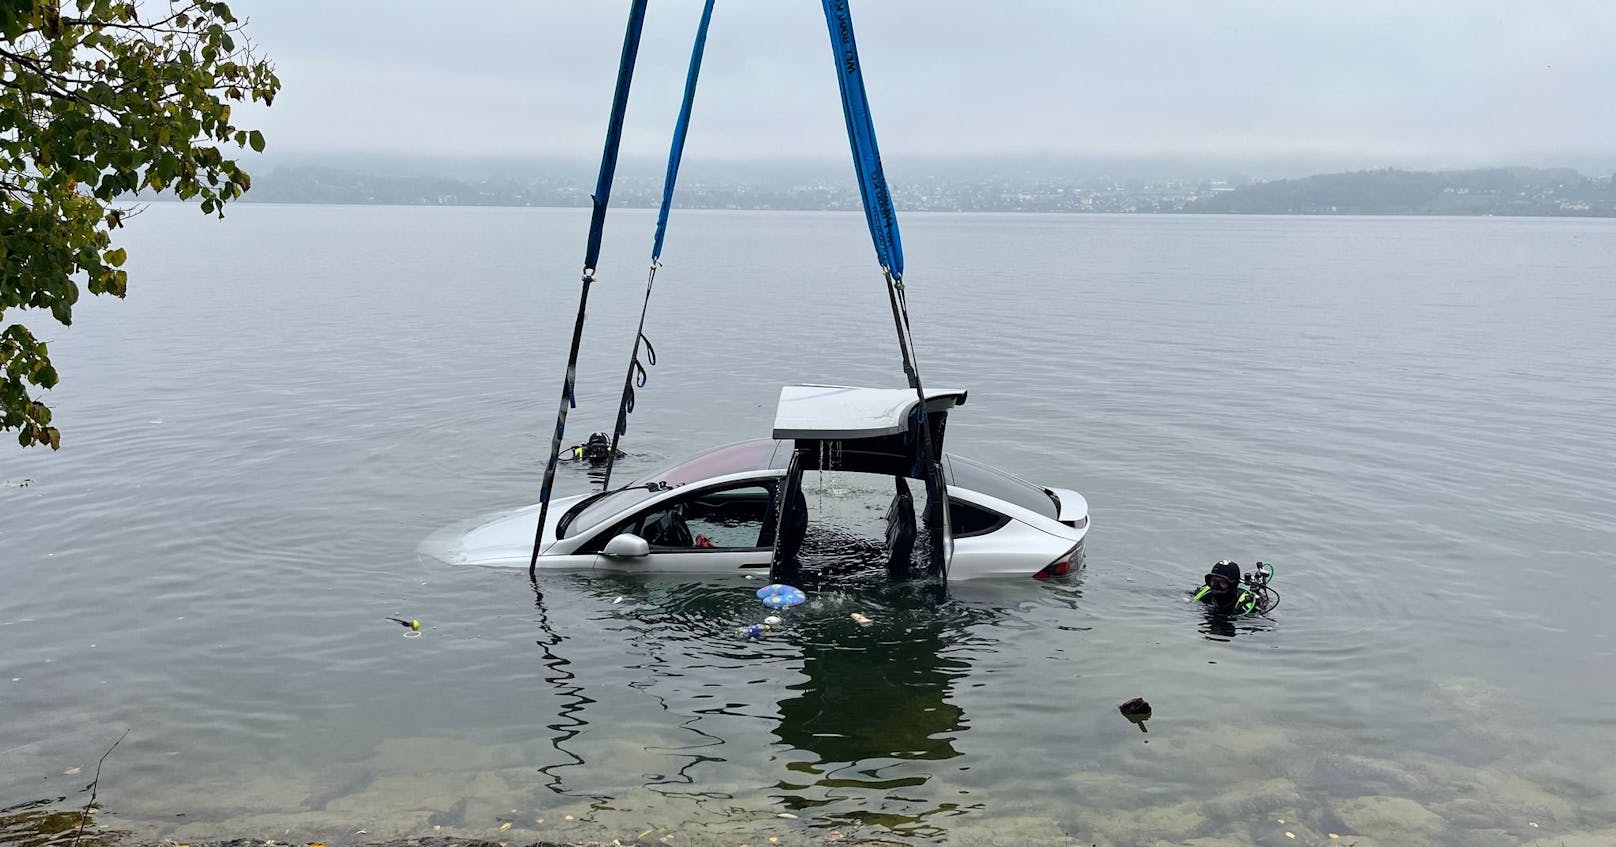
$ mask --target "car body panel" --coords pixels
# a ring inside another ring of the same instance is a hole
[[[782,561],[794,569],[807,507],[800,505],[803,471],[840,470],[906,480],[924,466],[916,391],[799,384],[782,388],[772,437],[732,443],[701,452],[616,490],[553,500],[536,564],[545,570],[596,570],[616,572],[724,573],[739,570],[770,571],[777,537],[782,539]],[[990,466],[942,451],[948,411],[966,401],[965,390],[926,391],[926,434],[940,463],[940,483],[951,506],[922,520],[940,522],[950,580],[1009,575],[1031,576],[1071,554],[1078,566],[1089,525],[1087,500],[1069,488],[1045,488]],[[533,548],[537,505],[492,517],[427,552],[447,562],[510,567],[528,565]],[[897,546],[893,533],[913,539],[915,517],[896,518],[913,510],[887,512],[887,547]],[[645,544],[613,548],[645,555],[605,555],[606,543],[621,533],[638,536]],[[955,528],[955,503],[970,524]],[[775,523],[784,523],[792,534],[778,532]]]
[[[563,516],[586,497],[578,496],[555,501],[538,566],[546,570],[597,570],[619,572],[731,573],[742,570],[767,571],[772,555],[771,547],[704,549],[655,549],[646,557],[610,557],[597,552],[622,523],[676,501],[696,497],[706,492],[751,483],[762,485],[778,484],[785,471],[769,469],[727,474],[658,492],[557,542],[554,537],[555,528]],[[947,490],[950,498],[1006,518],[1003,525],[991,531],[954,538],[949,578],[955,580],[1002,576],[1029,576],[1076,548],[1080,550],[1088,531],[1087,511],[1076,514],[1075,505],[1087,501],[1068,489],[1053,489],[1061,499],[1061,516],[1081,523],[1078,528],[998,498],[951,484]],[[434,555],[448,562],[510,567],[527,565],[531,551],[533,522],[537,516],[536,505],[494,517],[460,536],[458,544]]]
[[[848,440],[873,438],[900,434],[908,428],[911,414],[919,402],[915,389],[882,389],[827,385],[793,385],[782,387],[774,427],[774,438],[780,439]],[[967,392],[958,389],[930,389],[925,392],[928,412],[941,412],[966,402]]]
[[[1050,487],[1045,489],[1058,500],[1058,520],[1069,525],[1074,524],[1081,528],[1086,525],[1086,521],[1088,514],[1088,504],[1086,499],[1079,493],[1071,489]]]

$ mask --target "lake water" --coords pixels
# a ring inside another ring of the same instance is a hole
[[[129,300],[86,299],[71,330],[44,330],[64,381],[54,395],[62,452],[0,450],[0,808],[44,800],[75,806],[104,749],[129,728],[99,783],[102,823],[146,837],[359,841],[421,835],[703,843],[1198,844],[1438,844],[1616,844],[1616,283],[1616,220],[910,215],[904,219],[912,316],[924,379],[972,390],[950,422],[950,450],[1089,497],[1088,570],[1065,585],[1019,580],[957,584],[947,603],[869,587],[819,594],[785,633],[748,643],[735,630],[761,618],[752,583],[546,574],[535,594],[522,572],[441,565],[416,549],[443,526],[536,501],[576,298],[587,211],[239,206],[221,224],[187,207],[156,205],[129,224]],[[780,383],[902,384],[884,291],[858,214],[678,212],[647,327],[660,355],[627,438],[629,474],[717,443],[766,434]],[[652,213],[613,212],[568,435],[609,428],[643,285]],[[1218,558],[1274,561],[1283,602],[1272,617],[1221,635],[1183,597]],[[1115,708],[1139,695],[1155,707],[1144,734]],[[584,491],[588,480],[564,470],[561,491]],[[417,639],[384,617],[420,618]]]

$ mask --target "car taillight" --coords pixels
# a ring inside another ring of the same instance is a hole
[[[1076,558],[1079,550],[1079,546],[1075,546],[1066,552],[1062,557],[1047,565],[1038,572],[1034,574],[1034,578],[1042,580],[1053,577],[1064,576],[1070,573],[1077,564]]]

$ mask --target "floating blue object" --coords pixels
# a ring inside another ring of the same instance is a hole
[[[807,600],[806,595],[799,589],[792,586],[780,584],[773,584],[760,588],[757,592],[757,596],[767,608],[776,609],[790,607],[801,604]]]

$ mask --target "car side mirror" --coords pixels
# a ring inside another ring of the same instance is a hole
[[[650,546],[645,539],[630,533],[623,533],[614,537],[607,543],[602,551],[603,555],[615,558],[637,558],[647,556],[650,551]]]

